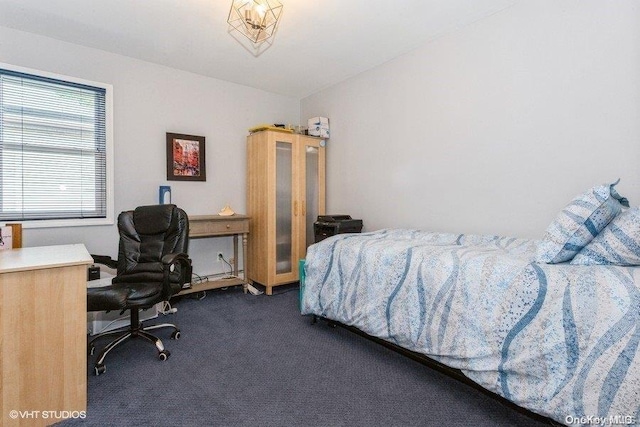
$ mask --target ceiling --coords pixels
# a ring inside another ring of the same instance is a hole
[[[257,52],[228,32],[227,18],[232,0],[0,0],[0,25],[139,59],[300,99],[412,50],[444,33],[469,24],[513,5],[519,0],[317,0],[282,0],[283,12],[277,32],[270,45],[266,44]]]

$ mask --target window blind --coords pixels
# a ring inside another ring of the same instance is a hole
[[[107,214],[106,125],[106,89],[8,70],[0,69],[0,221],[25,221],[59,219],[105,218]]]

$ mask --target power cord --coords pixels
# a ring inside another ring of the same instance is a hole
[[[173,307],[171,307],[171,305],[169,301],[163,301],[162,306],[162,308],[158,312],[164,315],[173,314],[177,312],[177,308]]]
[[[222,280],[228,279],[232,279],[234,278],[244,280],[239,277],[235,275],[233,275],[233,266],[223,257],[225,256],[220,253],[219,253],[218,257],[225,263],[229,266],[230,270],[228,275],[227,276],[222,278]],[[263,294],[263,291],[261,291],[254,287],[250,284],[246,282],[246,290],[253,295],[259,295]],[[224,289],[226,288],[221,288]]]
[[[226,278],[233,278],[237,277],[233,275],[233,266],[226,260],[222,254],[219,254],[219,259],[220,259],[229,266],[230,270],[229,269],[229,273]]]
[[[233,273],[234,268],[229,261],[228,262],[220,252],[218,255],[218,259],[223,261],[229,268],[229,274],[222,273],[210,274],[201,276],[194,272],[192,272],[192,282],[184,285],[182,289],[190,288],[192,285],[209,281],[210,277],[220,281],[235,279],[246,280],[234,274]],[[188,295],[199,300],[205,299],[207,291],[202,291]],[[247,283],[246,285],[249,292],[254,295],[259,295],[264,293]],[[228,287],[222,287],[217,289],[225,290],[229,288]],[[175,313],[175,311],[171,311],[171,313]],[[223,278],[219,276],[224,275]],[[163,314],[169,314],[164,312],[163,312]],[[176,310],[174,307],[172,310]]]
[[[98,335],[103,333],[107,331],[110,327],[112,325],[117,322],[122,320],[129,319],[129,315],[127,314],[128,315],[121,316],[111,321],[106,325],[99,331],[98,332],[94,331],[93,335]]]

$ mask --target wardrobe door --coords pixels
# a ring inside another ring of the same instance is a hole
[[[314,224],[317,220],[318,215],[325,215],[325,156],[324,141],[316,138],[300,137],[300,145],[299,161],[301,165],[300,178],[301,181],[299,198],[301,201],[299,244],[300,252],[299,257],[304,258],[308,247],[315,242]]]
[[[295,229],[293,213],[294,205],[294,151],[292,142],[276,138],[275,147],[276,152],[275,159],[275,180],[276,184],[275,195],[275,276],[290,275],[294,274],[294,258],[296,242],[294,240],[294,233]]]

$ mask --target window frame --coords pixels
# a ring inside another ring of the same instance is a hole
[[[40,77],[53,79],[76,84],[91,86],[104,89],[105,91],[105,128],[106,144],[105,148],[106,162],[105,176],[106,188],[106,218],[86,218],[14,221],[8,222],[20,222],[23,228],[47,228],[104,225],[114,225],[114,153],[113,130],[113,86],[109,84],[33,69],[0,62],[0,67],[10,71],[34,75]]]

